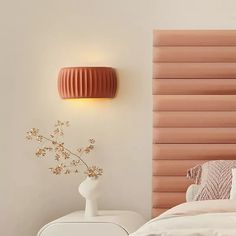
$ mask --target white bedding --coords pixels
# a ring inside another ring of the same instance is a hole
[[[137,232],[130,235],[133,236],[236,236],[236,200],[209,200],[207,201],[202,201],[188,202],[177,206],[169,210],[155,219],[153,219],[140,228]]]

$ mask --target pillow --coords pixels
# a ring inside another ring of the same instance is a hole
[[[195,201],[204,200],[226,199],[230,199],[230,193],[232,182],[232,169],[236,167],[236,160],[219,160],[215,161],[210,161],[205,163],[201,165],[198,165],[189,170],[188,169],[187,177],[194,179],[195,183],[201,185],[194,199]]]
[[[186,192],[186,202],[190,202],[195,200],[194,199],[196,195],[198,192],[200,185],[192,184],[188,187],[188,188]]]
[[[230,198],[231,200],[235,200],[236,198],[236,169],[232,169],[232,185],[230,193]]]

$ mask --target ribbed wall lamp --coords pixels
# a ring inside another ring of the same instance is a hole
[[[117,78],[116,73],[114,69],[109,67],[67,67],[61,69],[59,73],[58,82],[58,88],[60,96],[64,99],[79,98],[111,98],[115,97],[116,93],[117,85]]]

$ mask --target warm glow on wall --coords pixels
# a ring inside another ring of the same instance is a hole
[[[62,99],[81,98],[114,98],[116,94],[117,84],[117,80],[116,73],[114,69],[109,67],[67,67],[61,69],[59,74],[58,81],[58,90],[60,95]]]

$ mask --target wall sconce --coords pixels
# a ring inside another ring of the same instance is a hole
[[[117,84],[117,78],[116,73],[114,69],[109,67],[67,67],[61,69],[59,73],[58,80],[58,90],[60,95],[62,99],[81,98],[114,98],[116,94]]]

